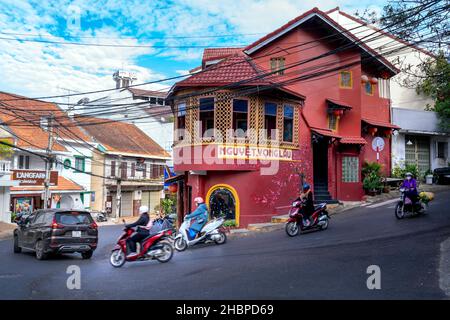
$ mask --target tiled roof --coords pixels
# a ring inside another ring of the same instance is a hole
[[[110,152],[115,152],[119,153],[140,155],[144,157],[160,157],[169,158],[170,156],[164,149],[137,127],[133,124],[123,122],[91,117],[76,116],[74,119],[88,134],[92,136],[93,140],[101,144]]]
[[[155,97],[166,98],[167,94],[167,92],[159,91],[147,90],[135,88],[131,87],[133,88],[127,88],[132,94],[138,96],[151,97]]]
[[[240,54],[235,54],[216,64],[208,69],[205,69],[203,72],[194,74],[188,78],[177,83],[176,86],[190,86],[194,85],[205,86],[209,86],[224,85],[245,80],[256,77],[264,72],[248,57],[242,53]],[[271,84],[266,78],[245,83],[245,85],[269,85]]]
[[[378,60],[393,72],[398,72],[399,70],[386,59],[383,57],[378,55],[378,53],[362,42],[355,36],[351,32],[344,28],[332,19],[324,12],[323,12],[316,7],[305,12],[299,16],[293,19],[274,31],[261,38],[244,48],[244,52],[248,52],[250,50],[255,48],[256,46],[261,45],[265,42],[268,41],[289,30],[297,23],[299,23],[305,18],[309,16],[314,14],[318,15],[328,22],[329,25],[331,25],[339,32],[345,33],[346,36],[350,37],[353,41],[358,42],[358,46],[365,51],[370,53],[372,55],[376,56],[376,60]]]
[[[370,125],[375,126],[388,128],[395,129],[400,129],[400,127],[398,126],[385,121],[375,120],[364,118],[362,118],[362,121],[367,123]]]
[[[363,144],[361,145],[367,144],[367,142],[364,138],[357,136],[344,136],[338,141],[342,144]]]
[[[72,121],[63,110],[59,108],[56,104],[42,101],[4,92],[0,92],[0,120],[12,131],[14,135],[18,136],[16,144],[19,147],[38,149],[46,149],[48,141],[48,132],[39,127],[41,117],[48,117],[51,112],[56,120],[55,135],[63,139],[78,140],[82,139],[86,141],[90,141],[89,137],[82,132]],[[66,151],[65,147],[57,142],[53,143],[53,150],[58,151]]]
[[[316,133],[323,136],[329,137],[336,138],[340,139],[342,137],[340,136],[331,130],[329,129],[321,128],[311,127],[311,130]]]
[[[243,48],[206,48],[203,53],[202,62],[217,60],[226,58],[237,53],[242,52]]]
[[[51,186],[48,188],[52,191],[84,191],[84,188],[73,181],[60,175],[58,175],[58,179],[57,184],[56,186]],[[15,186],[10,188],[11,191],[40,191],[44,190],[44,186]]]
[[[327,98],[326,101],[330,103],[338,106],[344,108],[348,109],[352,109],[352,106],[351,106],[347,103],[334,99]]]

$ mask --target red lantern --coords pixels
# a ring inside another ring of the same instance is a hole
[[[376,127],[370,127],[368,130],[368,131],[373,137],[375,134],[378,130]]]
[[[370,83],[374,85],[378,83],[378,79],[374,77],[370,79]]]
[[[340,112],[340,110],[334,110],[333,113],[333,115],[337,117],[341,115]]]
[[[392,133],[392,129],[386,129],[384,130],[384,134],[386,137],[390,137]]]
[[[362,75],[361,78],[362,83],[367,83],[369,80],[368,76],[364,75]]]
[[[168,190],[172,193],[177,193],[178,189],[178,184],[174,183],[170,185],[169,184]]]

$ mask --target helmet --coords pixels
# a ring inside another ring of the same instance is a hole
[[[310,185],[308,183],[304,183],[303,186],[303,191],[309,190],[310,189]]]
[[[407,178],[407,176],[411,176],[412,178],[413,174],[411,172],[407,172],[405,175]]]
[[[204,201],[202,197],[196,197],[194,200],[194,202],[196,202],[200,204],[205,202]]]
[[[148,213],[149,210],[147,206],[140,206],[139,210],[139,214]]]

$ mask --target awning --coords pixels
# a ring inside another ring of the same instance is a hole
[[[169,183],[169,184],[174,183],[178,181],[183,180],[185,179],[185,175],[176,175],[178,176],[173,176],[169,178],[165,179],[164,183],[166,184]]]
[[[401,129],[401,128],[395,125],[388,122],[363,118],[362,121],[372,126],[388,128],[395,129]]]
[[[344,102],[338,100],[327,98],[326,101],[329,107],[329,108],[340,109],[352,109],[352,107],[348,104]]]
[[[347,136],[343,137],[338,141],[342,144],[355,144],[362,145],[367,144],[367,142],[364,138],[356,136]]]
[[[315,133],[321,136],[323,136],[335,138],[340,139],[341,137],[333,132],[333,131],[328,129],[318,128],[311,127],[311,130]]]

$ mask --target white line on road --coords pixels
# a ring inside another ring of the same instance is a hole
[[[368,206],[366,207],[369,208],[375,208],[383,206],[389,204],[393,203],[399,200],[397,199],[392,199],[390,200],[389,200],[379,203]]]

